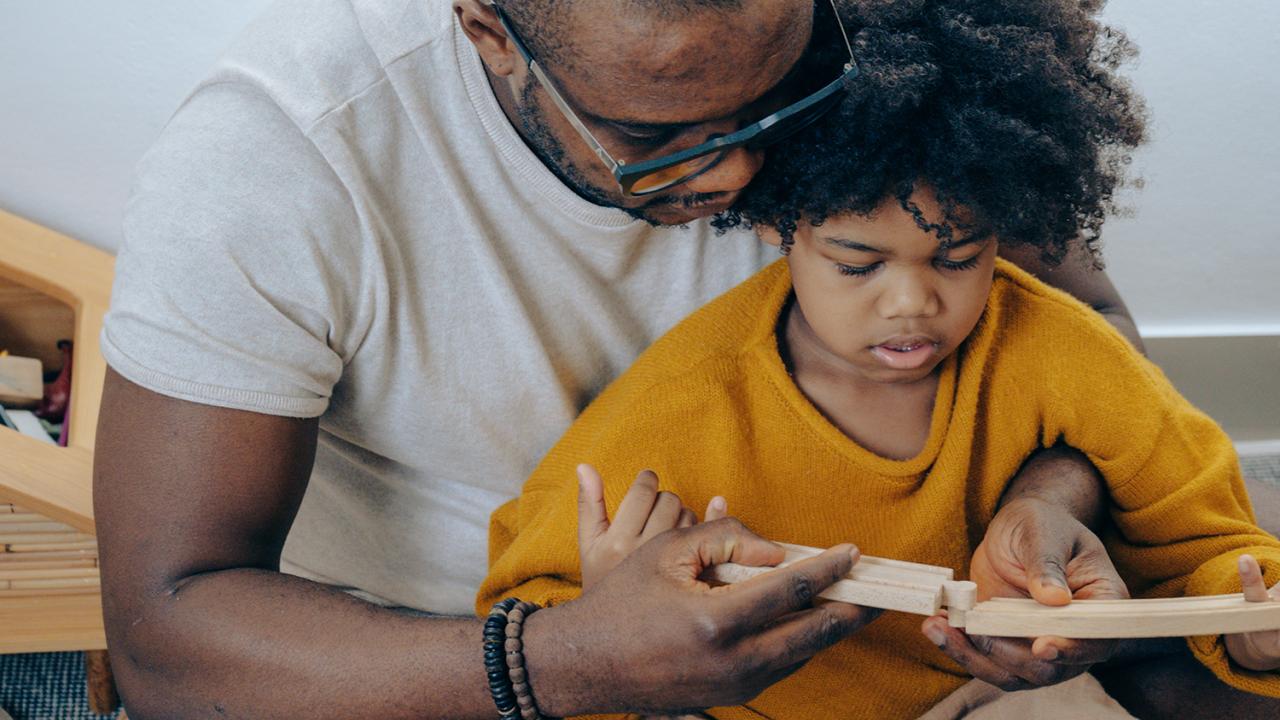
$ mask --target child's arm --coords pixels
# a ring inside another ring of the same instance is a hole
[[[1180,396],[1161,372],[1110,331],[1101,332],[1095,320],[1051,328],[1055,336],[1075,338],[1055,356],[1043,356],[1043,376],[1051,379],[1042,392],[1043,434],[1050,441],[1059,440],[1085,453],[1104,476],[1112,502],[1113,529],[1104,536],[1108,552],[1136,597],[1230,594],[1242,591],[1236,559],[1246,553],[1256,557],[1271,585],[1280,579],[1280,541],[1257,527],[1232,443],[1218,425]],[[1240,690],[1280,698],[1280,674],[1255,672],[1231,662],[1222,636],[1189,638],[1192,653],[1221,680]]]

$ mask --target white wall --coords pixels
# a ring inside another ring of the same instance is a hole
[[[1145,332],[1154,335],[1280,334],[1280,225],[1274,216],[1280,194],[1280,1],[1266,0],[1113,0],[1106,16],[1129,32],[1144,52],[1140,64],[1130,72],[1153,108],[1153,142],[1136,163],[1148,186],[1133,198],[1137,216],[1113,221],[1106,234],[1111,274]],[[9,0],[0,4],[0,206],[107,249],[119,244],[119,221],[133,164],[158,133],[168,116],[238,29],[270,0],[170,1],[140,0],[94,3],[69,0]]]
[[[1150,145],[1138,156],[1134,169],[1145,178],[1146,187],[1130,197],[1137,216],[1112,220],[1103,234],[1111,274],[1146,336],[1280,335],[1280,98],[1280,1],[1266,0],[1112,0],[1106,16],[1114,24],[1126,30],[1143,51],[1139,63],[1129,73],[1148,100],[1153,116]]]
[[[120,224],[134,165],[159,134],[167,119],[240,29],[271,0],[119,0],[101,3],[78,0],[0,0],[0,207],[114,252],[120,241]]]

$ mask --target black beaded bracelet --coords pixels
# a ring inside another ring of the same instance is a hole
[[[514,720],[520,717],[520,712],[508,671],[505,648],[507,615],[520,602],[514,598],[509,598],[494,605],[484,625],[484,662],[490,691],[500,716],[504,720]]]

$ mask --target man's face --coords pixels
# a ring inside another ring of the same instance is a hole
[[[936,234],[922,230],[896,199],[887,200],[870,218],[849,213],[831,218],[819,226],[800,222],[788,260],[801,320],[796,338],[832,366],[859,380],[881,383],[908,383],[923,380],[969,336],[983,313],[992,283],[998,241],[990,235],[943,249]],[[931,192],[921,189],[912,198],[928,222],[939,222],[943,215]]]
[[[812,28],[812,0],[744,0],[740,8],[725,10],[699,9],[666,17],[655,12],[610,2],[580,2],[571,14],[572,62],[543,66],[575,112],[615,159],[633,163],[674,153],[756,121],[793,100],[784,79],[806,49]],[[680,224],[727,209],[760,168],[764,158],[759,150],[736,149],[703,174],[668,190],[640,198],[624,196],[609,171],[567,121],[526,68],[513,74],[520,122],[533,149],[580,194],[598,204],[618,207],[652,224]]]

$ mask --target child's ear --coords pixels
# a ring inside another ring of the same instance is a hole
[[[780,233],[773,227],[765,225],[756,225],[755,229],[758,236],[765,243],[775,247],[780,247],[782,239]]]

